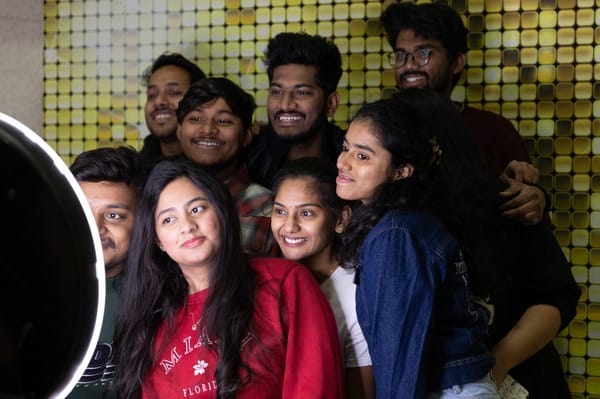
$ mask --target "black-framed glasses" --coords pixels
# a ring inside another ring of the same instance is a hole
[[[419,66],[423,66],[427,65],[430,59],[431,55],[433,51],[429,49],[423,48],[422,49],[418,49],[411,53],[401,50],[396,51],[389,54],[389,61],[391,65],[396,68],[399,68],[405,65],[409,56],[412,58],[413,63]]]

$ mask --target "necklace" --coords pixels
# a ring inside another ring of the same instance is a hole
[[[198,326],[200,322],[200,320],[196,321],[194,320],[194,316],[192,312],[190,312],[190,314],[192,317],[192,330],[195,331],[198,329]]]
[[[191,316],[192,322],[192,331],[196,331],[198,328],[201,321],[201,317],[198,321],[196,321],[194,316],[194,312],[188,310],[188,314]]]

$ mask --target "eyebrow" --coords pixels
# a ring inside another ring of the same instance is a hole
[[[433,43],[424,42],[426,43],[421,43],[415,46],[414,45],[415,50],[422,49],[438,49],[441,47]],[[402,51],[409,52],[403,47],[396,47],[395,45],[394,49],[395,53],[397,51]]]
[[[239,116],[229,109],[217,109],[215,113],[218,115],[222,114],[226,114],[239,118]],[[188,114],[195,111],[197,112],[204,113],[206,108],[205,106],[203,105],[208,104],[208,102],[204,104],[201,104],[191,110]]]
[[[324,207],[320,204],[316,203],[304,203],[302,204],[298,204],[293,206],[297,208],[300,207],[315,207],[322,208]],[[274,201],[273,205],[277,205],[282,207],[287,208],[287,206],[277,201]]]
[[[179,87],[180,85],[180,83],[178,82],[168,82],[166,85],[166,86],[171,87]],[[157,84],[153,83],[147,86],[147,89],[153,88],[157,87]]]
[[[345,139],[344,138],[344,143],[350,146],[354,146],[362,150],[363,150],[376,154],[376,151],[369,146],[360,144],[351,144]]]
[[[314,88],[319,86],[307,83],[300,83],[290,86],[293,88],[301,88],[303,87]],[[270,86],[285,87],[280,83],[276,82],[272,82],[271,81]]]
[[[205,198],[200,196],[190,199],[189,201],[185,202],[184,207],[185,207],[189,206],[195,202],[200,201],[209,201]],[[156,217],[158,217],[162,215],[163,214],[173,211],[175,211],[176,207],[171,207],[164,209],[157,214]]]
[[[123,203],[116,203],[114,204],[108,204],[107,207],[109,209],[121,209],[130,210],[130,208],[127,204]]]

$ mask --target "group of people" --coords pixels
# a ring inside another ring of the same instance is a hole
[[[70,167],[92,209],[101,238],[107,278],[107,301],[102,332],[93,361],[70,397],[169,398],[498,398],[509,388],[530,399],[571,397],[552,338],[573,319],[580,292],[567,262],[549,227],[548,201],[516,129],[501,116],[450,101],[450,94],[465,66],[467,32],[460,16],[448,5],[392,3],[380,16],[393,52],[390,57],[398,90],[393,97],[366,104],[353,116],[346,133],[330,121],[339,104],[337,85],[342,74],[341,56],[333,41],[304,33],[281,33],[270,40],[264,53],[269,83],[267,106],[268,125],[253,125],[254,98],[234,83],[222,77],[208,77],[194,64],[178,54],[162,54],[144,74],[147,96],[145,113],[149,134],[140,153],[130,148],[102,148],[81,153]]]

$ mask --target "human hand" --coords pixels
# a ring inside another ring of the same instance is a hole
[[[496,362],[490,372],[493,379],[497,386],[499,386],[503,383],[507,376],[509,370],[505,370],[498,362],[498,360],[496,360]]]
[[[515,220],[524,225],[536,225],[543,219],[546,202],[545,193],[539,187],[525,184],[513,179],[508,179],[509,187],[500,193],[501,197],[509,199],[500,206],[503,216]]]
[[[539,170],[529,163],[527,162],[513,160],[509,162],[505,169],[500,176],[501,180],[508,183],[511,179],[522,183],[535,184],[539,183]]]

